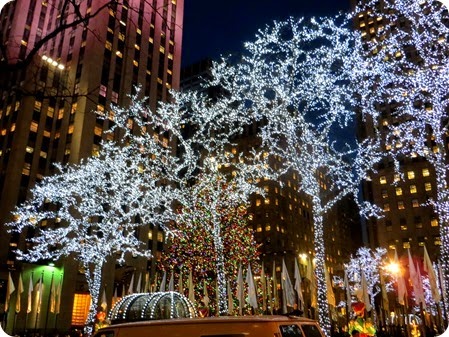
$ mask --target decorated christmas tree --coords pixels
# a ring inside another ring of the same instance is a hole
[[[192,207],[181,207],[178,211],[180,221],[176,223],[174,231],[175,235],[169,239],[166,251],[164,253],[159,267],[169,273],[174,272],[175,277],[178,281],[180,276],[185,278],[182,283],[186,286],[183,290],[187,296],[188,288],[187,276],[192,272],[192,279],[195,290],[195,301],[199,308],[208,307],[210,314],[215,314],[217,310],[217,293],[218,271],[217,266],[218,260],[224,261],[224,273],[231,286],[231,292],[235,294],[237,274],[240,265],[245,267],[251,263],[253,271],[258,270],[258,244],[254,241],[253,229],[247,225],[251,216],[243,204],[237,205],[234,197],[238,188],[235,183],[226,181],[222,175],[214,174],[208,185],[197,191],[197,197]],[[222,249],[216,248],[217,236],[221,237]],[[218,214],[219,219],[214,219],[213,213]],[[209,298],[204,302],[206,292]],[[203,286],[207,287],[207,293]]]

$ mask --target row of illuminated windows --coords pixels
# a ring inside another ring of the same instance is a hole
[[[159,242],[163,242],[164,240],[163,232],[162,231],[158,231],[157,234],[157,241]],[[148,238],[149,240],[153,240],[153,232],[151,229],[148,233]]]
[[[422,221],[420,216],[416,216],[414,220],[414,224],[416,229],[424,228],[423,227]],[[401,218],[399,224],[401,231],[407,231],[409,227],[405,219]],[[392,232],[393,230],[393,225],[391,221],[387,219],[385,226],[387,232]],[[436,218],[432,218],[430,222],[431,227],[438,227],[438,221]]]
[[[406,177],[407,175],[408,180],[412,180],[416,178],[416,172],[412,170],[406,172]],[[425,169],[422,169],[421,173],[423,177],[428,177],[430,174],[430,172],[428,168],[423,168]],[[387,177],[385,176],[380,176],[379,180],[380,184],[387,184]],[[395,174],[393,180],[393,182],[397,182],[401,180],[399,174]]]
[[[402,248],[406,249],[410,249],[411,247],[412,238],[406,238],[402,240]],[[442,244],[441,237],[438,235],[436,235],[432,237],[432,241],[434,246],[441,246]],[[399,244],[399,240],[389,240],[388,245],[389,249],[396,249]],[[428,241],[428,237],[424,237],[420,236],[422,237],[417,237],[417,241],[419,246],[422,247],[426,245],[426,241]]]
[[[415,194],[419,191],[418,190],[416,185],[411,185],[410,184],[409,189],[410,194]],[[404,192],[402,187],[396,187],[395,190],[395,195],[398,196],[402,196]],[[424,182],[424,188],[427,192],[432,190],[432,185],[430,182],[426,182],[425,184]],[[382,189],[384,190],[381,190],[381,195],[383,199],[389,198],[388,197],[388,192],[386,189]]]
[[[396,205],[398,210],[402,210],[406,209],[406,205],[404,201],[403,200],[399,200]],[[411,203],[412,208],[417,208],[421,206],[421,205],[418,199],[413,199],[412,198]],[[390,211],[392,208],[390,203],[384,203],[383,206],[383,210],[386,212]]]
[[[267,232],[272,230],[273,227],[278,232],[285,233],[285,231],[284,227],[279,225],[273,226],[271,224],[268,223],[263,226],[262,224],[258,224],[256,227],[256,232],[260,233],[261,232],[264,230]]]

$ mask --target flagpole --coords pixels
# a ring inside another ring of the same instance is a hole
[[[29,284],[28,289],[27,306],[25,321],[25,331],[27,330],[28,322],[28,318],[29,312],[31,312],[32,305],[28,304],[30,300],[32,304],[32,294],[33,290],[30,291],[30,285],[33,285],[33,276],[34,272],[32,271],[31,270],[30,279],[28,283]],[[31,300],[30,298],[31,295]]]

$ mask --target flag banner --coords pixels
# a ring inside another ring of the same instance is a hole
[[[133,272],[130,282],[128,289],[128,290],[127,294],[129,295],[134,293],[134,272]]]
[[[441,301],[441,297],[437,281],[436,273],[427,251],[425,244],[424,247],[424,270],[427,274],[429,281],[432,297],[435,303],[439,303]]]
[[[282,291],[283,297],[283,313],[287,313],[287,306],[294,308],[292,307],[294,307],[296,303],[295,298],[295,294],[293,288],[284,259],[283,259],[282,263],[281,282]]]
[[[195,304],[194,286],[193,282],[192,271],[192,270],[189,271],[188,284],[189,291],[188,296],[189,300],[193,303],[191,304]]]
[[[172,292],[174,291],[174,273],[172,270],[171,274],[168,287],[168,290]]]
[[[20,313],[21,309],[21,294],[23,293],[24,289],[22,277],[22,273],[20,273],[19,276],[18,286],[17,293],[16,303],[16,307],[15,309],[16,313]]]
[[[161,282],[159,291],[161,292],[165,292],[166,290],[166,271],[164,271],[163,276]]]
[[[136,287],[136,291],[139,293],[140,293],[144,292],[142,290],[142,272],[140,272],[139,275]]]
[[[251,307],[255,310],[257,310],[258,306],[257,296],[256,291],[254,280],[251,269],[251,267],[248,263],[248,266],[246,278],[246,282],[248,285],[248,300]]]
[[[299,265],[297,259],[295,259],[295,265],[294,276],[295,282],[294,289],[296,290],[299,302],[298,305],[298,309],[302,311],[304,311],[304,302],[302,290],[302,281],[300,273]]]
[[[12,279],[11,273],[9,271],[8,276],[8,280],[6,292],[5,311],[6,312],[8,312],[10,300],[11,295],[15,290],[15,286]]]
[[[51,279],[50,294],[50,311],[51,313],[55,313],[56,307],[56,290],[55,283],[53,279],[53,274]]]
[[[238,271],[237,280],[237,299],[239,303],[239,315],[242,315],[243,311],[243,305],[244,307],[243,298],[243,292],[244,294],[243,285],[243,281],[242,268],[240,264]]]
[[[228,279],[227,284],[228,302],[228,311],[229,315],[232,315],[234,311],[234,302],[233,300],[231,288],[230,282]]]
[[[55,296],[56,300],[55,307],[55,314],[59,314],[60,312],[61,299],[62,289],[63,274],[61,274],[60,277],[57,288],[56,287],[56,292]]]
[[[32,297],[34,288],[33,281],[33,277],[31,272],[30,275],[28,289],[27,307],[27,313],[30,313],[32,310]]]
[[[384,275],[381,272],[380,274],[381,293],[382,297],[382,306],[385,311],[389,312],[389,301],[385,283]]]
[[[413,286],[413,289],[415,297],[415,301],[418,306],[421,302],[425,307],[425,302],[423,289],[422,286],[422,282],[418,273],[416,270],[410,251],[410,249],[407,249],[408,253],[409,267],[409,274],[410,280]]]
[[[397,276],[397,289],[398,303],[402,305],[406,305],[405,304],[406,286],[404,278],[401,273],[398,275]],[[400,265],[396,249],[395,252],[394,260],[397,265]]]
[[[39,315],[41,308],[43,291],[43,274],[42,272],[42,277],[40,278],[36,288],[36,311]]]

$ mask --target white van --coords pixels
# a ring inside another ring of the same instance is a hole
[[[155,320],[127,323],[116,324],[98,330],[93,337],[325,337],[317,322],[309,319],[293,316],[222,316],[218,317],[177,319]]]

